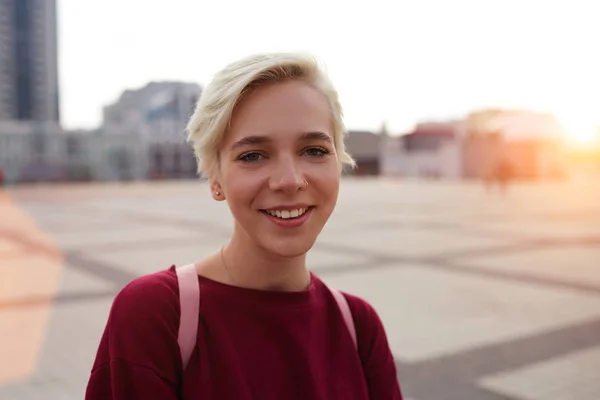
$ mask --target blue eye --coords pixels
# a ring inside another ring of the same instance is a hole
[[[260,153],[254,152],[250,152],[248,153],[242,154],[239,158],[238,156],[238,160],[246,162],[255,162],[260,160],[262,156]]]
[[[313,147],[305,150],[305,153],[310,156],[313,157],[322,157],[330,153],[325,149],[317,147]]]

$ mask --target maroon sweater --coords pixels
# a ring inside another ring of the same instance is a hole
[[[356,350],[333,295],[314,274],[309,290],[299,292],[263,291],[233,287],[200,276],[201,300],[197,345],[186,370],[182,371],[180,354],[177,342],[179,318],[178,286],[174,266],[166,270],[136,279],[124,288],[115,298],[93,367],[86,394],[86,400],[183,399],[221,400],[225,399],[298,400],[324,399],[365,400],[402,400],[395,365],[382,324],[375,310],[362,299],[346,294],[356,326],[358,346]]]

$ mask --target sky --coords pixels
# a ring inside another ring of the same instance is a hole
[[[472,110],[490,107],[520,108],[538,112],[552,112],[566,127],[582,137],[600,123],[600,29],[595,2],[587,0],[504,0],[500,1],[478,0],[373,0],[358,2],[339,0],[306,0],[292,3],[270,0],[58,0],[59,59],[62,119],[66,129],[92,128],[101,123],[102,107],[115,101],[124,89],[140,87],[153,80],[181,80],[206,85],[217,70],[240,57],[261,51],[309,51],[324,62],[329,75],[338,89],[349,129],[379,129],[384,121],[391,132],[407,131],[416,121],[460,118]]]

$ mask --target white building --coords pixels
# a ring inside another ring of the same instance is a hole
[[[564,176],[565,165],[560,143],[560,131],[550,117],[527,114],[523,112],[506,112],[487,118],[477,130],[467,121],[459,121],[424,123],[418,124],[412,132],[402,136],[385,138],[381,150],[381,171],[382,175],[435,179],[487,179],[498,174],[502,168],[514,179],[555,179]]]
[[[59,97],[58,84],[56,0],[0,0],[0,121],[14,120],[23,121],[52,121],[59,124]]]
[[[198,84],[179,82],[152,82],[139,89],[125,91],[115,103],[104,108],[103,129],[114,134],[133,134],[140,135],[153,143],[183,143],[186,137],[185,128],[201,92],[201,88]]]
[[[388,135],[382,143],[381,153],[381,175],[409,177],[428,178],[458,179],[462,177],[462,140],[464,125],[458,121],[448,123],[425,123],[417,125],[414,131],[406,135],[393,137]]]

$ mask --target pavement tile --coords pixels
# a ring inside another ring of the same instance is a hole
[[[112,230],[104,230],[89,232],[83,235],[79,232],[56,232],[52,234],[53,240],[64,250],[75,250],[84,249],[88,246],[112,244],[116,247],[120,244],[137,243],[152,240],[172,240],[189,238],[190,234],[187,230],[171,227],[160,227],[160,229],[149,229],[143,226],[135,226],[124,224],[114,221],[114,226]]]
[[[497,254],[493,257],[483,255],[458,258],[461,265],[472,267],[485,270],[509,272],[525,276],[550,278],[569,283],[579,283],[597,286],[600,294],[600,246],[580,246],[574,245],[549,248],[531,249],[514,253]]]
[[[180,266],[196,261],[217,251],[221,248],[219,243],[206,244],[199,240],[197,245],[192,245],[188,244],[182,245],[173,244],[162,247],[158,246],[149,246],[145,249],[105,251],[105,250],[86,252],[86,259],[111,265],[121,270],[137,276],[155,272],[169,268],[173,264]]]
[[[517,397],[523,400],[600,400],[600,346],[595,348],[581,350],[556,359],[551,359],[515,370],[481,378],[477,384],[500,393]]]
[[[376,230],[376,234],[371,230],[350,231],[345,235],[323,237],[319,242],[325,244],[346,245],[355,249],[371,253],[376,253],[390,257],[433,257],[451,252],[458,252],[483,248],[515,242],[514,240],[483,237],[475,237],[454,232],[450,234],[445,231],[439,231],[428,229],[379,230],[372,228]]]

